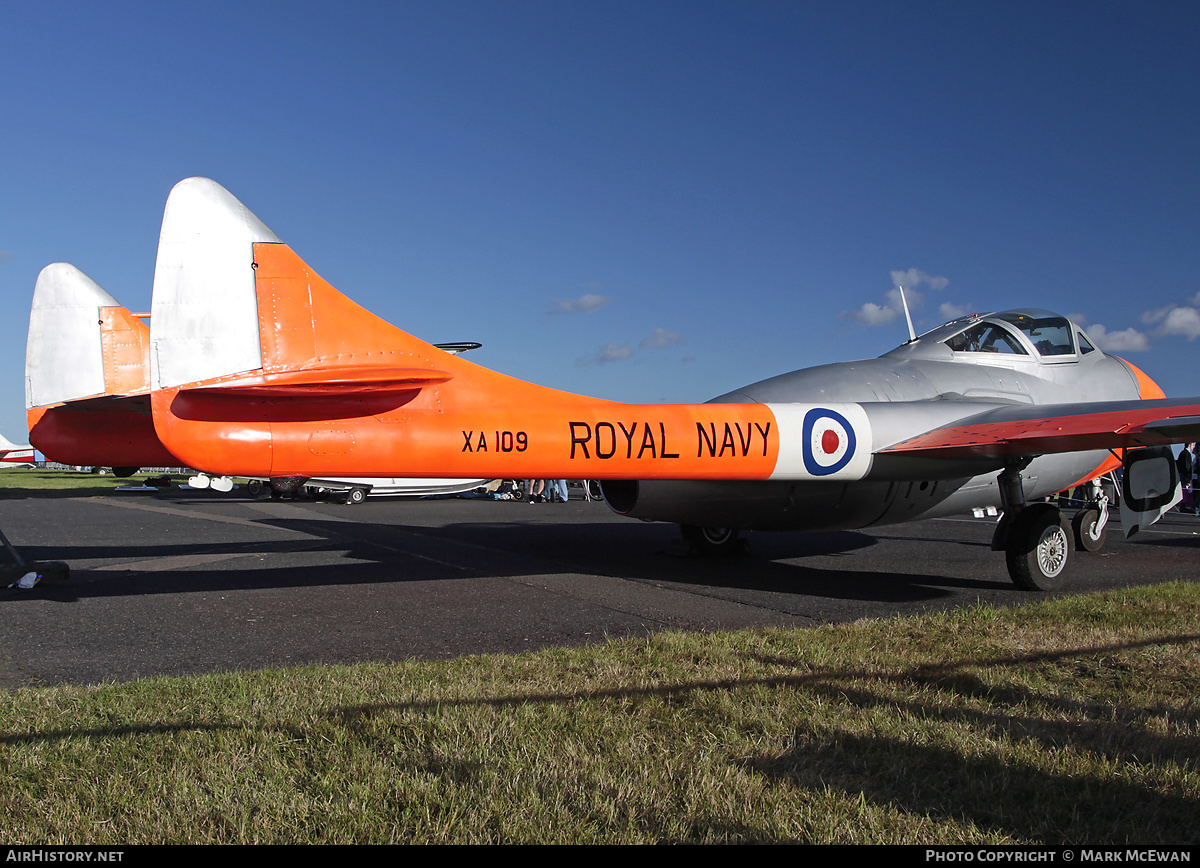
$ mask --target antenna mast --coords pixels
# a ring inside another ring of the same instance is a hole
[[[901,297],[902,304],[907,323],[908,330],[911,342],[916,340],[915,332],[912,321],[903,286],[898,284],[898,287]]]

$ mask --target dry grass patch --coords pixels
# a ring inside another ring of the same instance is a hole
[[[1001,610],[986,609],[817,629],[664,635],[588,648],[426,663],[325,667],[90,687],[25,689],[0,696],[0,831],[8,842],[477,842],[620,843],[624,842],[999,843],[1196,843],[1200,790],[1195,759],[1200,755],[1200,585],[1176,584]]]

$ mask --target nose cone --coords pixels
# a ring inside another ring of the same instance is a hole
[[[1138,368],[1122,358],[1114,357],[1118,359],[1131,373],[1136,378],[1140,399],[1157,399],[1166,397],[1162,388],[1151,378]]]

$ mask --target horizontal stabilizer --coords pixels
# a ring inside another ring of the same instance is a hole
[[[439,370],[362,366],[358,367],[338,367],[278,372],[265,372],[252,377],[180,390],[190,394],[232,394],[249,397],[300,397],[314,395],[329,395],[346,396],[365,392],[378,393],[409,391],[448,381],[453,375]]]

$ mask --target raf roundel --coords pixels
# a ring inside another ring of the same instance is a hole
[[[803,425],[803,459],[806,470],[813,476],[823,476],[835,473],[847,465],[853,457],[856,449],[856,439],[853,427],[845,417],[835,411],[819,407],[809,410],[805,415]]]

